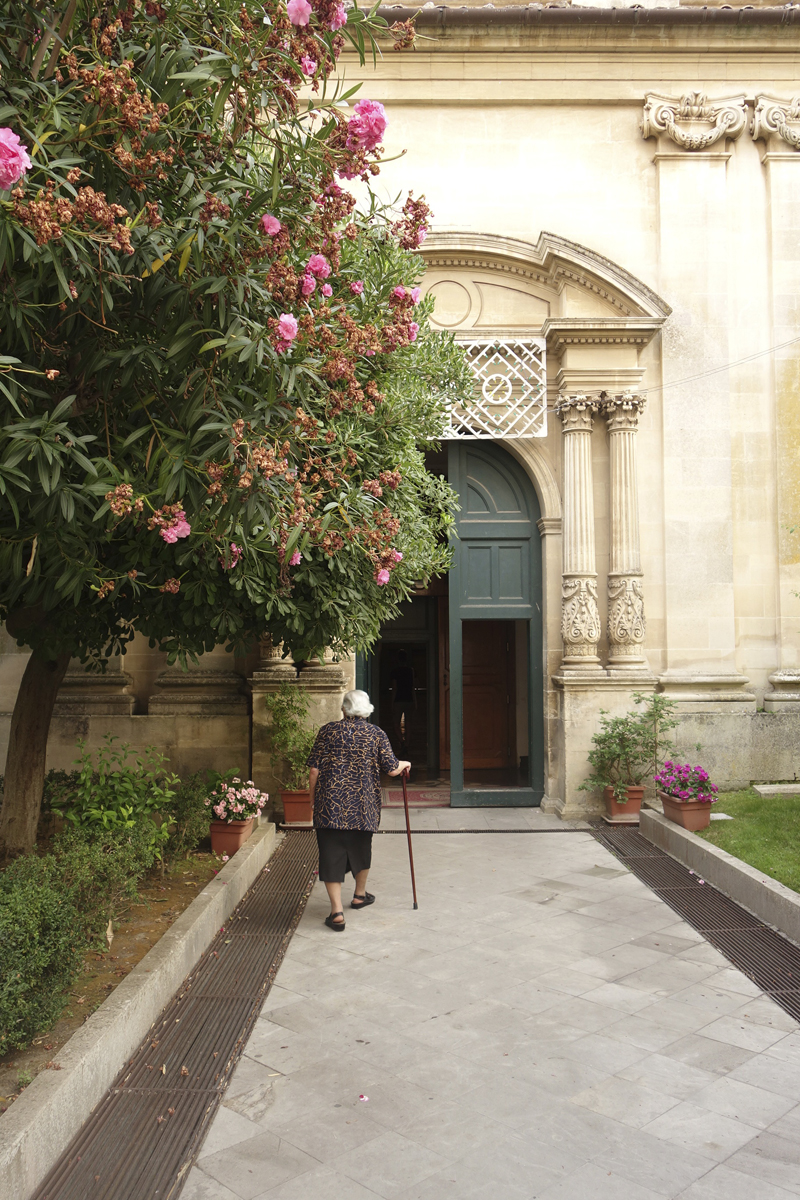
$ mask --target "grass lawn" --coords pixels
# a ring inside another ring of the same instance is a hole
[[[732,821],[712,821],[710,827],[698,835],[796,891],[800,892],[800,797],[761,797],[752,788],[742,791],[723,793],[711,812],[724,812],[733,817]]]

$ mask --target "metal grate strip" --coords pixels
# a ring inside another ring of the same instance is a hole
[[[297,831],[285,836],[269,863],[156,1022],[123,1071],[31,1200],[169,1200],[176,1197],[253,1027],[313,887],[317,858],[314,831]]]
[[[635,832],[594,830],[593,836],[627,866],[631,872],[652,888],[656,895],[699,932],[735,966],[796,1020],[800,1022],[800,948],[707,883]],[[645,854],[642,843],[651,847],[653,854]]]

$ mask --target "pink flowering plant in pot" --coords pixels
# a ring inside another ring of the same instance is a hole
[[[684,803],[696,802],[710,805],[718,801],[718,788],[710,780],[708,773],[699,765],[693,767],[687,764],[666,760],[661,770],[654,778],[660,790],[672,799]]]
[[[431,220],[425,198],[409,195],[397,210],[382,207],[370,189],[391,134],[382,104],[343,86],[336,65],[346,45],[364,62],[379,41],[410,46],[414,27],[335,0],[169,0],[54,1],[45,7],[0,0],[0,619],[30,654],[12,719],[0,829],[0,857],[32,848],[41,801],[48,729],[58,688],[71,657],[100,666],[139,633],[181,663],[221,644],[242,655],[267,631],[301,662],[329,647],[341,654],[368,647],[418,581],[447,569],[454,497],[446,482],[426,472],[424,452],[444,431],[448,407],[471,393],[470,369],[451,335],[430,327],[433,302],[419,293],[424,264],[418,252]],[[358,179],[359,205],[348,182]]]
[[[668,819],[690,831],[696,831],[706,828],[710,824],[711,806],[718,798],[718,788],[710,782],[708,773],[700,766],[693,766],[667,760],[655,778],[665,815]]]
[[[268,794],[259,790],[251,780],[243,781],[237,776],[221,776],[215,787],[204,802],[216,820],[228,822],[245,822],[260,816],[269,799]]]

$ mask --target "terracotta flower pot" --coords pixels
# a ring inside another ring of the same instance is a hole
[[[311,825],[313,818],[313,812],[309,790],[298,790],[296,791],[281,791],[281,797],[284,809],[284,823],[289,824],[296,824]]]
[[[254,825],[254,817],[244,821],[234,821],[230,822],[212,819],[210,829],[212,851],[216,854],[232,856],[250,836]]]
[[[638,825],[640,812],[644,791],[644,787],[640,785],[628,785],[626,789],[626,799],[624,803],[619,803],[615,798],[613,788],[608,785],[604,790],[604,799],[606,807],[606,813],[603,819],[607,824]]]
[[[690,831],[698,831],[709,827],[712,804],[708,802],[694,801],[683,801],[669,795],[660,790],[658,794],[663,804],[664,814],[671,821]]]

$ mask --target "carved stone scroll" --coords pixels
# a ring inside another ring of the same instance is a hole
[[[751,131],[754,139],[765,141],[769,147],[770,143],[782,142],[794,151],[800,151],[800,95],[790,100],[782,100],[763,94],[756,95]]]
[[[695,90],[678,99],[653,93],[646,94],[641,130],[644,138],[665,136],[681,149],[692,152],[705,151],[720,142],[737,138],[746,127],[748,113],[744,95],[709,100],[705,94]]]
[[[562,634],[564,655],[562,664],[564,668],[597,668],[600,663],[597,651],[601,630],[597,596],[591,444],[593,417],[600,407],[599,398],[577,395],[569,397],[560,395],[556,410],[563,426],[564,498],[562,529],[563,538],[562,585]]]

